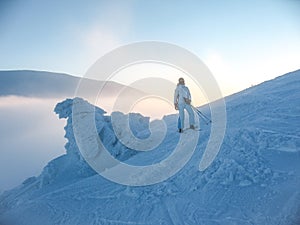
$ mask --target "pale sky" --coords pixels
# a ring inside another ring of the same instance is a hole
[[[182,1],[166,0],[168,1],[144,0],[131,1],[127,0],[111,1],[88,1],[2,0],[0,4],[0,70],[10,70],[25,69],[61,72],[77,76],[83,76],[87,70],[99,57],[117,47],[134,42],[150,40],[162,41],[175,44],[188,50],[195,54],[206,63],[218,82],[224,95],[229,94],[300,68],[300,1],[294,0],[258,0],[246,1],[242,0]]]

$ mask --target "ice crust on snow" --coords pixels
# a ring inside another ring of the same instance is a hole
[[[148,165],[161,161],[172,153],[179,141],[179,135],[176,131],[177,123],[177,115],[168,115],[163,118],[167,131],[164,140],[152,151],[136,151],[124,145],[114,132],[110,117],[102,109],[94,106],[82,99],[67,99],[56,106],[55,111],[60,118],[67,119],[66,132],[65,136],[68,140],[65,154],[49,162],[39,177],[28,178],[19,186],[0,195],[0,224],[41,224],[209,224],[300,224],[300,163],[300,130],[299,126],[300,116],[300,71],[296,71],[253,87],[226,98],[226,104],[228,120],[225,138],[220,151],[213,163],[203,172],[198,171],[198,164],[204,152],[210,133],[210,128],[200,121],[201,127],[200,135],[195,153],[183,169],[166,181],[153,185],[142,187],[131,187],[110,182],[99,175],[86,163],[79,150],[74,135],[72,123],[72,104],[89,104],[95,111],[96,131],[105,146],[116,159],[134,165]],[[150,135],[149,118],[138,114],[130,114],[130,127],[136,138],[145,139]],[[209,106],[204,106],[199,109],[209,116]]]

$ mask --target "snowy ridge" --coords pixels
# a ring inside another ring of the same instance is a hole
[[[129,187],[110,182],[94,172],[80,155],[72,129],[72,111],[73,99],[68,99],[58,104],[55,109],[60,118],[67,118],[67,124],[65,128],[68,141],[66,145],[66,154],[50,162],[39,177],[29,178],[18,187],[10,191],[4,192],[0,197],[0,224],[42,224],[88,224],[234,224],[300,224],[300,163],[300,129],[298,125],[300,118],[300,71],[296,71],[251,88],[226,98],[228,121],[226,135],[221,150],[212,165],[202,173],[197,168],[209,137],[210,131],[209,127],[201,123],[200,136],[195,153],[185,167],[172,177],[165,181],[154,185],[142,187]],[[137,152],[126,147],[117,139],[112,128],[111,119],[102,109],[96,108],[95,119],[99,136],[110,153],[119,160],[135,165],[146,165],[155,163],[167,157],[178,143],[179,135],[176,131],[177,115],[170,115],[163,118],[167,128],[167,134],[161,145],[149,152]],[[137,114],[131,114],[130,125],[133,133],[140,138],[146,138],[149,134],[149,119]],[[199,109],[208,116],[208,105]],[[195,131],[187,130],[186,135]],[[85,101],[77,98],[76,102]]]
[[[82,77],[77,77],[67,74],[50,72],[42,71],[20,70],[13,70],[9,71],[0,71],[0,97],[9,96],[37,97],[40,98],[57,98],[62,99],[70,97],[74,97],[74,95],[77,95],[76,91],[79,84],[86,87],[85,90],[81,90],[81,95],[86,96],[93,96],[98,93],[100,87],[102,87],[101,93],[102,97],[116,96],[121,89],[125,87],[124,85],[111,81],[99,81],[86,78]],[[127,87],[127,93],[132,95],[140,94],[143,93],[139,90]]]

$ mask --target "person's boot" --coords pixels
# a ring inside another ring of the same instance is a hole
[[[180,133],[184,132],[183,131],[180,127],[179,132]]]

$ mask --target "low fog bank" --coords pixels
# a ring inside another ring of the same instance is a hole
[[[13,96],[0,98],[0,148],[1,157],[0,158],[0,170],[2,171],[0,175],[0,191],[12,188],[13,186],[17,185],[30,176],[38,175],[49,160],[65,153],[64,145],[66,141],[64,137],[64,132],[65,120],[59,120],[53,111],[56,104],[61,99],[48,99],[28,98]]]

